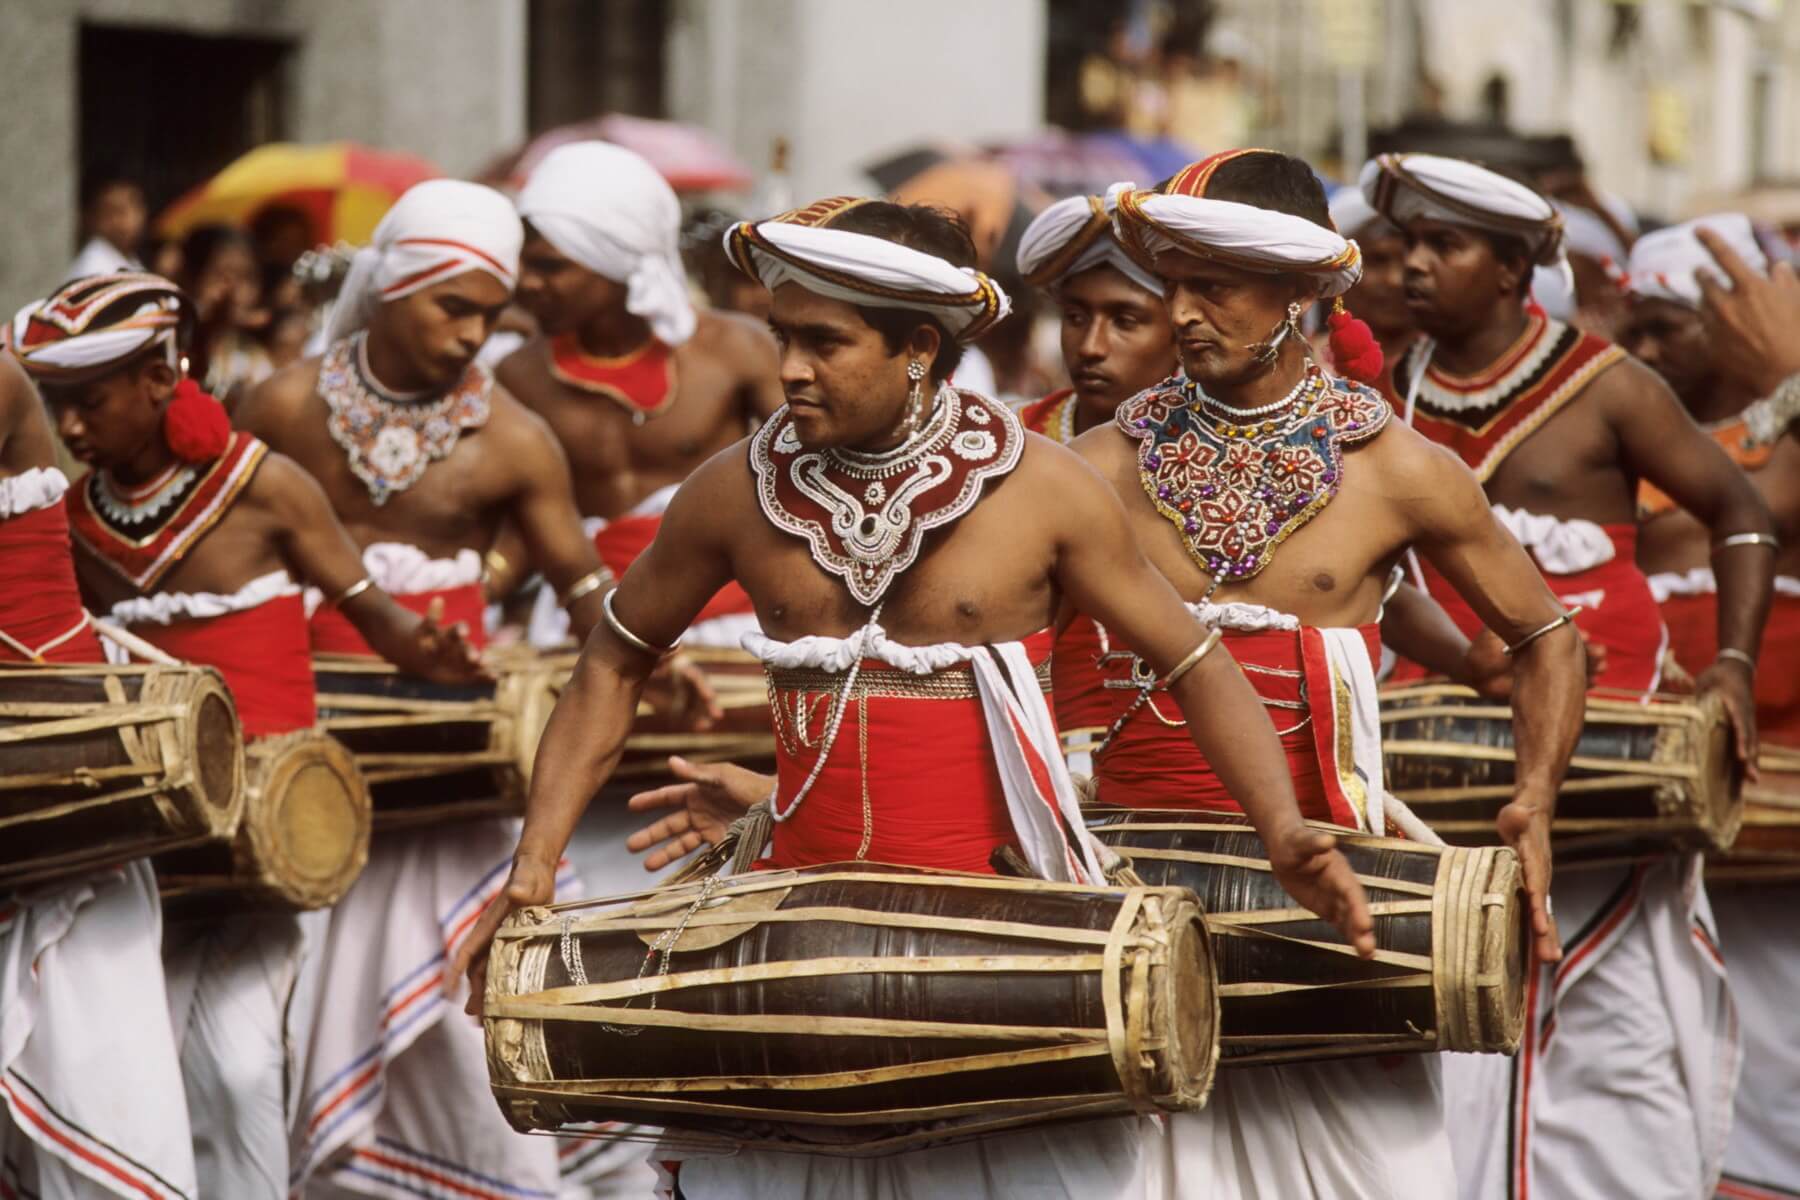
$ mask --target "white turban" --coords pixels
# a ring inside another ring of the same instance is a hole
[[[1002,289],[986,274],[879,237],[778,219],[758,223],[742,222],[725,231],[724,246],[739,268],[771,290],[791,281],[816,294],[860,306],[922,311],[934,317],[961,343],[975,340],[1010,313],[1010,302]],[[829,217],[854,205],[850,200],[825,201],[787,216],[804,216],[817,210]]]
[[[20,308],[6,331],[6,345],[32,378],[48,383],[75,382],[101,375],[160,344],[171,366],[179,368],[179,356],[184,324],[191,319],[183,292],[167,279],[146,273],[117,273],[73,279],[48,297]],[[99,318],[109,312],[104,324]]]
[[[357,251],[325,331],[327,345],[366,327],[379,304],[395,300],[472,270],[487,272],[511,290],[515,285],[523,236],[521,223],[510,201],[494,189],[467,182],[439,179],[420,183],[407,190],[376,226],[371,245]]]
[[[1160,297],[1163,291],[1161,281],[1130,257],[1118,242],[1112,223],[1117,200],[1113,197],[1073,196],[1054,203],[1038,215],[1022,234],[1015,262],[1025,282],[1037,287],[1054,287],[1065,279],[1102,265],[1115,269],[1140,288]]]
[[[1359,188],[1352,186],[1342,186],[1332,195],[1329,202],[1329,214],[1334,225],[1340,234],[1347,238],[1353,238],[1373,223],[1380,222],[1386,231],[1392,231],[1392,225],[1366,201]]]
[[[1702,227],[1722,239],[1753,270],[1766,274],[1769,261],[1756,239],[1750,219],[1742,213],[1726,213],[1702,217],[1646,234],[1634,242],[1627,269],[1629,291],[1635,296],[1668,301],[1698,309],[1702,296],[1697,277],[1699,270],[1710,270],[1725,288],[1731,286],[1730,279],[1695,234]]]
[[[1363,166],[1358,186],[1372,207],[1400,226],[1419,217],[1515,237],[1523,240],[1537,265],[1555,265],[1562,257],[1563,219],[1551,203],[1533,189],[1470,162],[1431,154],[1382,154]]]
[[[680,206],[674,192],[660,174],[641,156],[622,147],[597,140],[562,145],[549,153],[531,175],[517,199],[518,212],[559,251],[589,271],[627,286],[626,310],[646,321],[657,339],[672,347],[690,339],[697,325],[679,253]]]
[[[1117,198],[1116,231],[1127,252],[1148,263],[1158,252],[1172,249],[1260,274],[1309,274],[1319,279],[1321,297],[1332,298],[1351,288],[1361,277],[1361,255],[1356,243],[1323,226],[1298,216],[1238,202],[1131,189],[1131,185],[1116,185],[1110,194]]]

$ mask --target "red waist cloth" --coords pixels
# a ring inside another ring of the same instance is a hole
[[[759,865],[786,868],[857,859],[921,868],[991,873],[990,856],[999,847],[1017,844],[979,696],[945,699],[881,693],[921,681],[962,682],[973,692],[973,670],[966,665],[922,677],[890,668],[877,660],[864,660],[857,691],[867,682],[875,693],[850,700],[831,754],[812,789],[789,821],[775,823],[770,856]],[[804,783],[823,744],[837,690],[824,681],[801,690],[770,685],[777,737],[778,805],[784,811]],[[1023,640],[1034,665],[1050,654],[1051,632],[1047,630]],[[870,841],[862,850],[866,804]]]
[[[147,622],[133,626],[132,633],[183,661],[217,668],[233,696],[245,737],[269,736],[311,727],[315,722],[315,686],[304,606],[299,594],[279,596],[251,608],[216,617],[182,620],[166,625]]]
[[[598,555],[615,576],[621,578],[629,567],[648,547],[653,540],[662,518],[658,515],[628,515],[613,519],[595,533],[593,541]],[[753,607],[747,594],[735,580],[719,590],[695,618],[695,623],[727,615],[753,613]]]
[[[0,662],[28,662],[96,663],[106,661],[98,639],[85,617],[74,572],[66,502],[59,498],[56,503],[0,521],[0,633],[33,652],[26,655],[6,640],[0,640]]]
[[[1788,745],[1800,744],[1800,646],[1800,598],[1778,594],[1774,595],[1763,637],[1754,691],[1758,731],[1765,739]],[[1670,650],[1682,667],[1695,676],[1711,665],[1717,656],[1717,594],[1709,592],[1696,595],[1674,595],[1662,603],[1661,610],[1668,629]]]
[[[1107,648],[1098,626],[1088,617],[1078,614],[1056,639],[1052,661],[1054,708],[1057,727],[1063,732],[1092,727],[1106,728],[1118,714],[1098,661]]]
[[[1360,824],[1338,781],[1339,740],[1348,745],[1348,731],[1340,740],[1331,708],[1331,680],[1319,647],[1298,631],[1225,632],[1221,644],[1237,660],[1263,701],[1286,752],[1298,804],[1304,817],[1354,826]],[[1239,812],[1243,810],[1192,741],[1178,707],[1167,693],[1158,691],[1135,712],[1095,761],[1095,775],[1101,804]],[[1135,687],[1107,689],[1112,706],[1109,723],[1125,711],[1138,693]],[[1380,659],[1379,627],[1372,624],[1360,628],[1373,664]],[[1107,675],[1123,681],[1129,676],[1124,665]]]
[[[1654,691],[1660,675],[1660,658],[1665,636],[1663,621],[1646,576],[1635,564],[1636,525],[1604,525],[1615,548],[1615,556],[1605,564],[1573,574],[1544,575],[1551,590],[1566,607],[1582,606],[1574,622],[1588,641],[1607,650],[1606,668],[1594,686],[1640,693]],[[1435,568],[1421,557],[1420,564],[1427,590],[1464,634],[1472,637],[1483,628],[1483,622]],[[1424,679],[1425,670],[1402,659],[1391,678],[1395,683]]]
[[[486,645],[485,598],[479,584],[472,583],[453,588],[418,593],[394,594],[392,598],[403,607],[415,613],[424,614],[435,599],[442,598],[445,602],[442,623],[445,628],[459,622],[466,624],[468,641],[478,649]],[[314,653],[366,657],[380,657],[351,622],[333,606],[323,604],[315,611],[310,623],[312,649]]]

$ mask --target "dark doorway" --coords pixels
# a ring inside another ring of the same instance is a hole
[[[140,182],[153,213],[258,144],[281,139],[285,133],[283,70],[291,44],[275,39],[196,35],[159,29],[82,23],[79,42],[80,164],[83,187],[100,174],[120,175]]]
[[[664,50],[669,21],[667,0],[530,0],[528,15],[528,123],[532,134],[611,112],[648,117],[666,116]]]

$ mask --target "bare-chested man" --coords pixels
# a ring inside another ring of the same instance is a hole
[[[566,460],[544,424],[494,383],[473,360],[511,294],[523,231],[509,201],[489,188],[436,180],[411,189],[378,225],[372,246],[359,252],[330,323],[327,351],[268,380],[239,409],[240,423],[312,474],[361,549],[369,578],[410,608],[439,603],[479,641],[482,627],[481,559],[503,522],[515,526],[583,637],[598,617],[602,585],[611,581],[579,527]],[[497,1179],[553,1193],[558,1185],[553,1144],[513,1133],[491,1103],[480,1031],[446,1015],[443,965],[480,907],[502,882],[514,827],[495,819],[376,841],[362,877],[334,911],[294,1139],[293,1184],[315,1191],[392,1192],[429,1187],[434,1175],[464,1180]],[[328,607],[313,614],[314,651],[368,655],[366,642]]]
[[[299,580],[340,595],[364,576],[360,556],[310,475],[248,434],[232,431],[222,406],[181,374],[180,331],[194,327],[191,301],[172,284],[156,275],[122,274],[77,280],[20,314],[20,359],[41,380],[59,433],[73,457],[93,468],[69,500],[78,571],[90,605],[169,655],[220,670],[247,738],[273,737],[313,727],[315,683]],[[305,1021],[292,993],[305,948],[301,920],[289,912],[241,912],[168,930],[163,947],[202,1195],[281,1200],[288,1192],[287,1082],[289,1029]],[[456,630],[445,631],[373,588],[346,602],[343,613],[390,659],[418,674],[454,683],[476,678],[474,654]],[[145,348],[130,335],[138,324],[166,333]],[[61,365],[72,357],[84,361],[78,372]]]
[[[170,1020],[161,944],[161,908],[153,868],[142,860],[14,894],[0,893],[0,1049],[0,1192],[88,1200],[119,1196],[121,1188],[151,1200],[196,1200],[200,1196],[179,1057]],[[0,663],[101,664],[105,658],[81,604],[72,559],[66,504],[68,481],[56,464],[52,432],[36,390],[12,354],[0,353]],[[57,327],[32,327],[28,320],[8,327],[7,346],[17,355],[22,338],[61,337]],[[173,323],[125,337],[141,349],[173,334]],[[46,358],[79,372],[85,356],[50,353]]]
[[[1210,639],[1136,550],[1107,486],[1063,447],[1029,435],[995,402],[945,386],[965,344],[1005,313],[1004,297],[971,266],[974,251],[963,228],[930,209],[840,199],[732,232],[733,257],[770,287],[788,405],[752,439],[714,457],[681,488],[654,543],[608,600],[609,630],[596,634],[547,730],[511,885],[468,943],[477,952],[511,906],[548,900],[552,867],[582,809],[617,761],[639,688],[655,658],[726,579],[742,581],[768,634],[745,639],[768,666],[776,704],[806,723],[780,750],[770,864],[795,866],[853,858],[956,870],[991,871],[991,855],[1009,845],[1046,878],[1092,879],[1086,849],[1028,815],[1056,810],[1077,829],[1080,819],[1040,691],[1005,684],[1046,670],[1051,626],[1063,595],[1134,640],[1189,717],[1188,733],[1235,786],[1269,848],[1276,875],[1299,900],[1334,920],[1361,951],[1372,947],[1364,900],[1329,838],[1301,826],[1274,732],[1229,655],[1195,653]],[[679,1186],[693,1200],[716,1196],[871,1195],[890,1187],[921,1195],[1018,1194],[1100,1197],[1141,1193],[1143,1167],[1133,1124],[1105,1122],[863,1162],[752,1154],[683,1162]],[[826,706],[794,705],[822,670],[845,677]],[[1019,719],[995,726],[987,707],[1016,705]],[[1013,767],[1031,757],[1049,766],[1044,776]]]
[[[738,440],[782,404],[773,346],[765,330],[739,315],[693,310],[678,250],[680,209],[673,191],[647,162],[627,149],[598,141],[559,146],[535,169],[516,202],[526,227],[517,299],[538,321],[542,333],[501,362],[496,377],[506,389],[547,422],[570,459],[580,511],[604,563],[620,575],[649,544],[674,488],[713,454]],[[749,604],[734,585],[710,601],[687,640],[734,646],[748,624]],[[531,634],[540,645],[562,637],[553,609],[540,609]]]
[[[1650,233],[1634,243],[1629,260],[1629,300],[1621,344],[1663,377],[1693,417],[1749,476],[1769,506],[1782,542],[1768,624],[1754,668],[1758,734],[1762,744],[1800,751],[1800,557],[1792,548],[1800,538],[1800,440],[1789,425],[1795,410],[1774,399],[1785,371],[1766,354],[1709,331],[1700,311],[1707,294],[1741,308],[1746,294],[1765,295],[1776,287],[1749,220],[1741,214],[1721,214]],[[1793,1036],[1793,1002],[1800,989],[1800,928],[1792,918],[1800,901],[1800,886],[1774,882],[1716,888],[1711,898],[1722,946],[1730,965],[1730,990],[1741,1020],[1744,1054],[1719,1196],[1800,1196],[1800,1115],[1792,1101],[1800,1091],[1800,1047]],[[1639,490],[1641,535],[1638,553],[1669,627],[1671,651],[1679,663],[1710,664],[1717,652],[1716,594],[1708,529],[1647,484]],[[1698,235],[1703,231],[1723,245],[1720,268]],[[1707,281],[1710,273],[1726,281],[1726,288]]]
[[[1470,163],[1426,155],[1386,155],[1365,166],[1360,183],[1369,202],[1405,231],[1407,302],[1423,335],[1394,371],[1408,417],[1421,433],[1456,452],[1479,476],[1496,514],[1524,543],[1564,604],[1583,607],[1577,623],[1609,653],[1600,685],[1647,693],[1659,679],[1663,627],[1646,579],[1635,564],[1635,492],[1639,479],[1651,481],[1702,521],[1714,546],[1719,596],[1719,645],[1734,651],[1701,668],[1698,685],[1723,699],[1743,758],[1756,748],[1751,672],[1768,602],[1773,540],[1767,510],[1748,481],[1694,424],[1656,375],[1610,344],[1549,319],[1525,302],[1532,265],[1558,262],[1562,224],[1548,201],[1530,189]],[[1709,1193],[1718,1176],[1737,1058],[1728,999],[1695,856],[1672,856],[1630,867],[1559,872],[1556,899],[1565,926],[1577,930],[1563,967],[1542,967],[1528,992],[1530,1037],[1514,1062],[1457,1058],[1448,1077],[1462,1194],[1470,1200],[1530,1189],[1542,1195],[1696,1196]],[[1458,603],[1427,564],[1421,578],[1467,631],[1484,619]]]

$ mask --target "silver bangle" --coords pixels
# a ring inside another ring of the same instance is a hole
[[[1174,667],[1157,683],[1157,687],[1166,690],[1198,664],[1220,641],[1222,633],[1215,627],[1189,654]]]
[[[1771,535],[1758,532],[1747,532],[1728,535],[1713,544],[1712,551],[1715,554],[1722,550],[1742,546],[1766,546],[1778,553],[1781,547],[1778,539]]]
[[[604,565],[583,576],[570,585],[559,597],[559,605],[566,609],[606,584],[613,581],[611,573]]]
[[[603,614],[605,622],[611,631],[627,644],[643,653],[659,659],[672,653],[676,647],[660,648],[650,643],[626,627],[615,614],[613,604],[617,589],[615,588],[606,593],[603,599]]]
[[[348,586],[330,600],[330,607],[338,608],[375,586],[371,577],[365,576]]]
[[[1747,652],[1736,648],[1726,647],[1718,650],[1716,659],[1729,659],[1743,663],[1754,676],[1757,668],[1756,660]]]
[[[1504,654],[1512,656],[1563,625],[1570,624],[1576,615],[1582,611],[1582,606],[1574,606],[1552,621],[1526,635],[1517,642],[1505,647]]]

